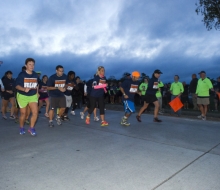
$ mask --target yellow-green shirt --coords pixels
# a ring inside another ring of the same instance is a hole
[[[156,93],[156,97],[158,98],[162,97],[161,90],[158,90]],[[160,88],[164,86],[164,85],[161,80],[158,84],[159,89]]]
[[[179,94],[184,92],[184,90],[183,86],[181,82],[173,82],[171,85],[170,90],[172,93],[172,94],[176,96],[176,95],[180,95]]]
[[[203,79],[202,81],[201,77],[198,81],[197,86],[196,93],[198,96],[199,97],[209,97],[210,93],[209,95],[209,89],[212,89],[213,87],[212,83],[211,82],[208,78]]]
[[[145,95],[146,93],[147,87],[148,89],[148,84],[144,82],[142,83],[141,84],[139,87],[140,92],[141,90],[141,95]]]

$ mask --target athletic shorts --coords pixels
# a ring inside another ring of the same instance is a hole
[[[65,95],[66,101],[66,107],[69,108],[71,107],[72,103],[72,96],[71,95],[69,96]]]
[[[115,96],[115,93],[114,92],[110,90],[109,93],[110,96]]]
[[[65,96],[61,96],[63,97],[49,97],[50,105],[50,109],[53,110],[57,108],[66,108],[66,100]]]
[[[157,99],[156,95],[152,95],[146,94],[143,99],[143,101],[144,101],[149,104],[150,103],[152,103],[159,100]]]
[[[9,99],[14,97],[14,93],[12,94],[11,94],[7,92],[3,92],[3,99],[5,100],[9,100]]]
[[[49,98],[49,97],[48,93],[39,93],[40,95],[39,100],[44,100]]]
[[[17,102],[19,106],[19,108],[24,108],[30,103],[38,103],[38,98],[37,94],[30,96],[28,96],[17,93]]]
[[[124,109],[125,113],[131,113],[135,112],[135,109],[134,102],[129,100],[125,100],[123,101],[124,105]]]
[[[203,98],[197,97],[197,104],[200,105],[209,105],[210,103],[210,102],[209,98],[205,97],[207,98]]]

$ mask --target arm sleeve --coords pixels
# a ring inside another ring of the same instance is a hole
[[[144,83],[141,83],[139,87],[139,90],[142,91],[142,84]]]
[[[84,88],[84,93],[87,93],[87,85],[85,83]]]
[[[172,82],[170,89],[171,92],[173,89],[173,84]]]
[[[210,90],[211,88],[212,90],[213,86],[210,80],[209,80],[208,84]]]
[[[181,84],[181,93],[185,92],[184,91],[184,88],[182,82]]]
[[[164,87],[164,85],[161,81],[158,85],[158,87]]]
[[[1,89],[4,89],[4,86],[1,79],[0,80]]]
[[[47,82],[47,86],[50,87],[54,87],[54,82],[52,78],[53,77],[50,77]]]
[[[15,84],[15,86],[19,86],[18,85],[23,87],[24,85],[24,78],[20,73],[16,79]]]

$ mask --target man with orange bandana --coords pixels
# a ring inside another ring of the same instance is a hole
[[[123,95],[123,99],[125,115],[122,117],[121,121],[121,125],[125,126],[129,126],[131,124],[127,122],[128,118],[130,117],[133,112],[135,112],[134,100],[134,96],[137,92],[138,94],[138,87],[139,83],[138,80],[140,77],[140,73],[138,71],[134,71],[133,73],[132,71],[132,77],[128,79],[125,80],[122,84],[120,88],[121,91]]]

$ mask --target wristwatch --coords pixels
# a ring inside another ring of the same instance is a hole
[[[124,92],[123,96],[127,95],[125,94]]]

